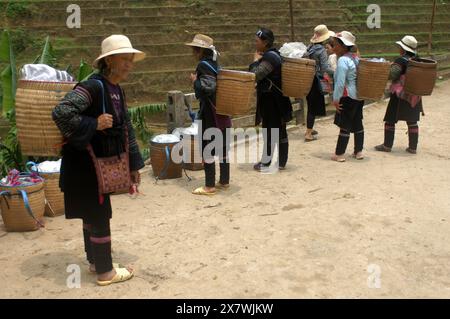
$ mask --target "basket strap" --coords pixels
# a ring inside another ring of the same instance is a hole
[[[204,64],[210,69],[217,75],[218,74],[218,70],[215,69],[211,64],[206,61],[205,61],[200,62]]]
[[[26,190],[19,190],[19,192],[21,195],[23,199],[25,207],[29,215],[36,221],[37,225],[38,225],[43,228],[44,227],[45,227],[34,215],[30,206],[28,197],[26,192],[24,191]]]
[[[95,81],[96,81],[100,84],[102,95],[102,109],[103,113],[106,113],[105,99],[104,92],[105,91],[104,88],[103,82],[101,80],[95,79]]]
[[[2,191],[1,193],[0,191],[0,196],[1,196],[0,200],[3,199],[4,199],[9,210],[10,208],[9,206],[8,199],[12,198],[11,197],[11,193],[8,191]]]

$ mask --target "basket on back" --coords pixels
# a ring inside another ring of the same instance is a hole
[[[37,81],[19,80],[16,96],[16,117],[17,133],[22,153],[25,155],[40,156],[58,156],[60,152],[63,139],[60,132],[52,118],[52,111],[58,103],[67,93],[73,89],[76,83],[72,82],[47,82]]]
[[[40,182],[29,186],[16,186],[16,187],[0,185],[0,203],[1,213],[5,227],[8,232],[20,232],[33,231],[37,230],[41,227],[45,209],[44,180]]]
[[[290,97],[299,98],[303,98],[307,96],[310,91],[312,87],[315,74],[316,66],[315,60],[300,58],[291,58],[283,57],[284,61],[282,67],[282,90],[284,95]]]
[[[378,100],[384,97],[385,90],[388,82],[391,64],[388,62],[375,62],[363,59],[361,59],[358,67],[357,84],[358,98],[362,100]]]
[[[415,95],[422,96],[427,96],[432,94],[436,82],[437,76],[437,62],[433,60],[429,59],[411,59],[408,64],[407,71],[405,77],[405,87],[404,85],[405,92]]]
[[[255,87],[255,74],[250,72],[227,70],[221,69],[217,77],[216,111],[217,114],[232,116],[244,115],[251,114],[254,109]]]

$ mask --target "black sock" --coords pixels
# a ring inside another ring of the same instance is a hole
[[[336,155],[341,155],[345,154],[348,143],[349,142],[350,134],[348,131],[341,129],[338,139],[336,149]]]
[[[417,150],[418,141],[419,137],[419,128],[417,123],[415,121],[414,123],[410,122],[406,124],[408,124],[408,130],[409,144],[409,148],[412,150]]]
[[[364,130],[357,132],[354,133],[354,153],[356,154],[362,151],[363,150],[364,140]]]
[[[389,123],[385,123],[384,140],[384,146],[388,148],[392,148],[393,146],[395,134],[395,124]]]

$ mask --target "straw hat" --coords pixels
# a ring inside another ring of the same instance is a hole
[[[352,46],[356,45],[356,38],[351,32],[345,31],[343,31],[336,34],[335,37],[339,39],[347,46]]]
[[[188,43],[187,43],[184,45],[190,46],[204,48],[209,49],[213,49],[214,45],[213,40],[211,37],[201,34],[196,34],[192,42]]]
[[[326,25],[317,25],[314,30],[314,34],[310,41],[312,42],[310,43],[319,43],[323,42],[327,40],[332,36],[333,36],[334,32],[333,33],[329,31]]]
[[[395,42],[406,51],[416,54],[418,45],[418,42],[415,37],[406,35],[408,36],[402,37],[404,38],[400,41]]]
[[[144,59],[146,55],[144,52],[137,50],[133,48],[129,38],[124,35],[112,35],[102,41],[102,52],[100,56],[94,60],[94,65],[97,65],[98,61],[108,56],[118,54],[127,54],[131,53],[134,54],[134,62],[136,62]]]

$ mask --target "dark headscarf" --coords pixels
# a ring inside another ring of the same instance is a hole
[[[273,32],[269,29],[261,27],[256,33],[256,36],[262,40],[267,41],[268,43],[268,47],[272,47],[275,39]]]

